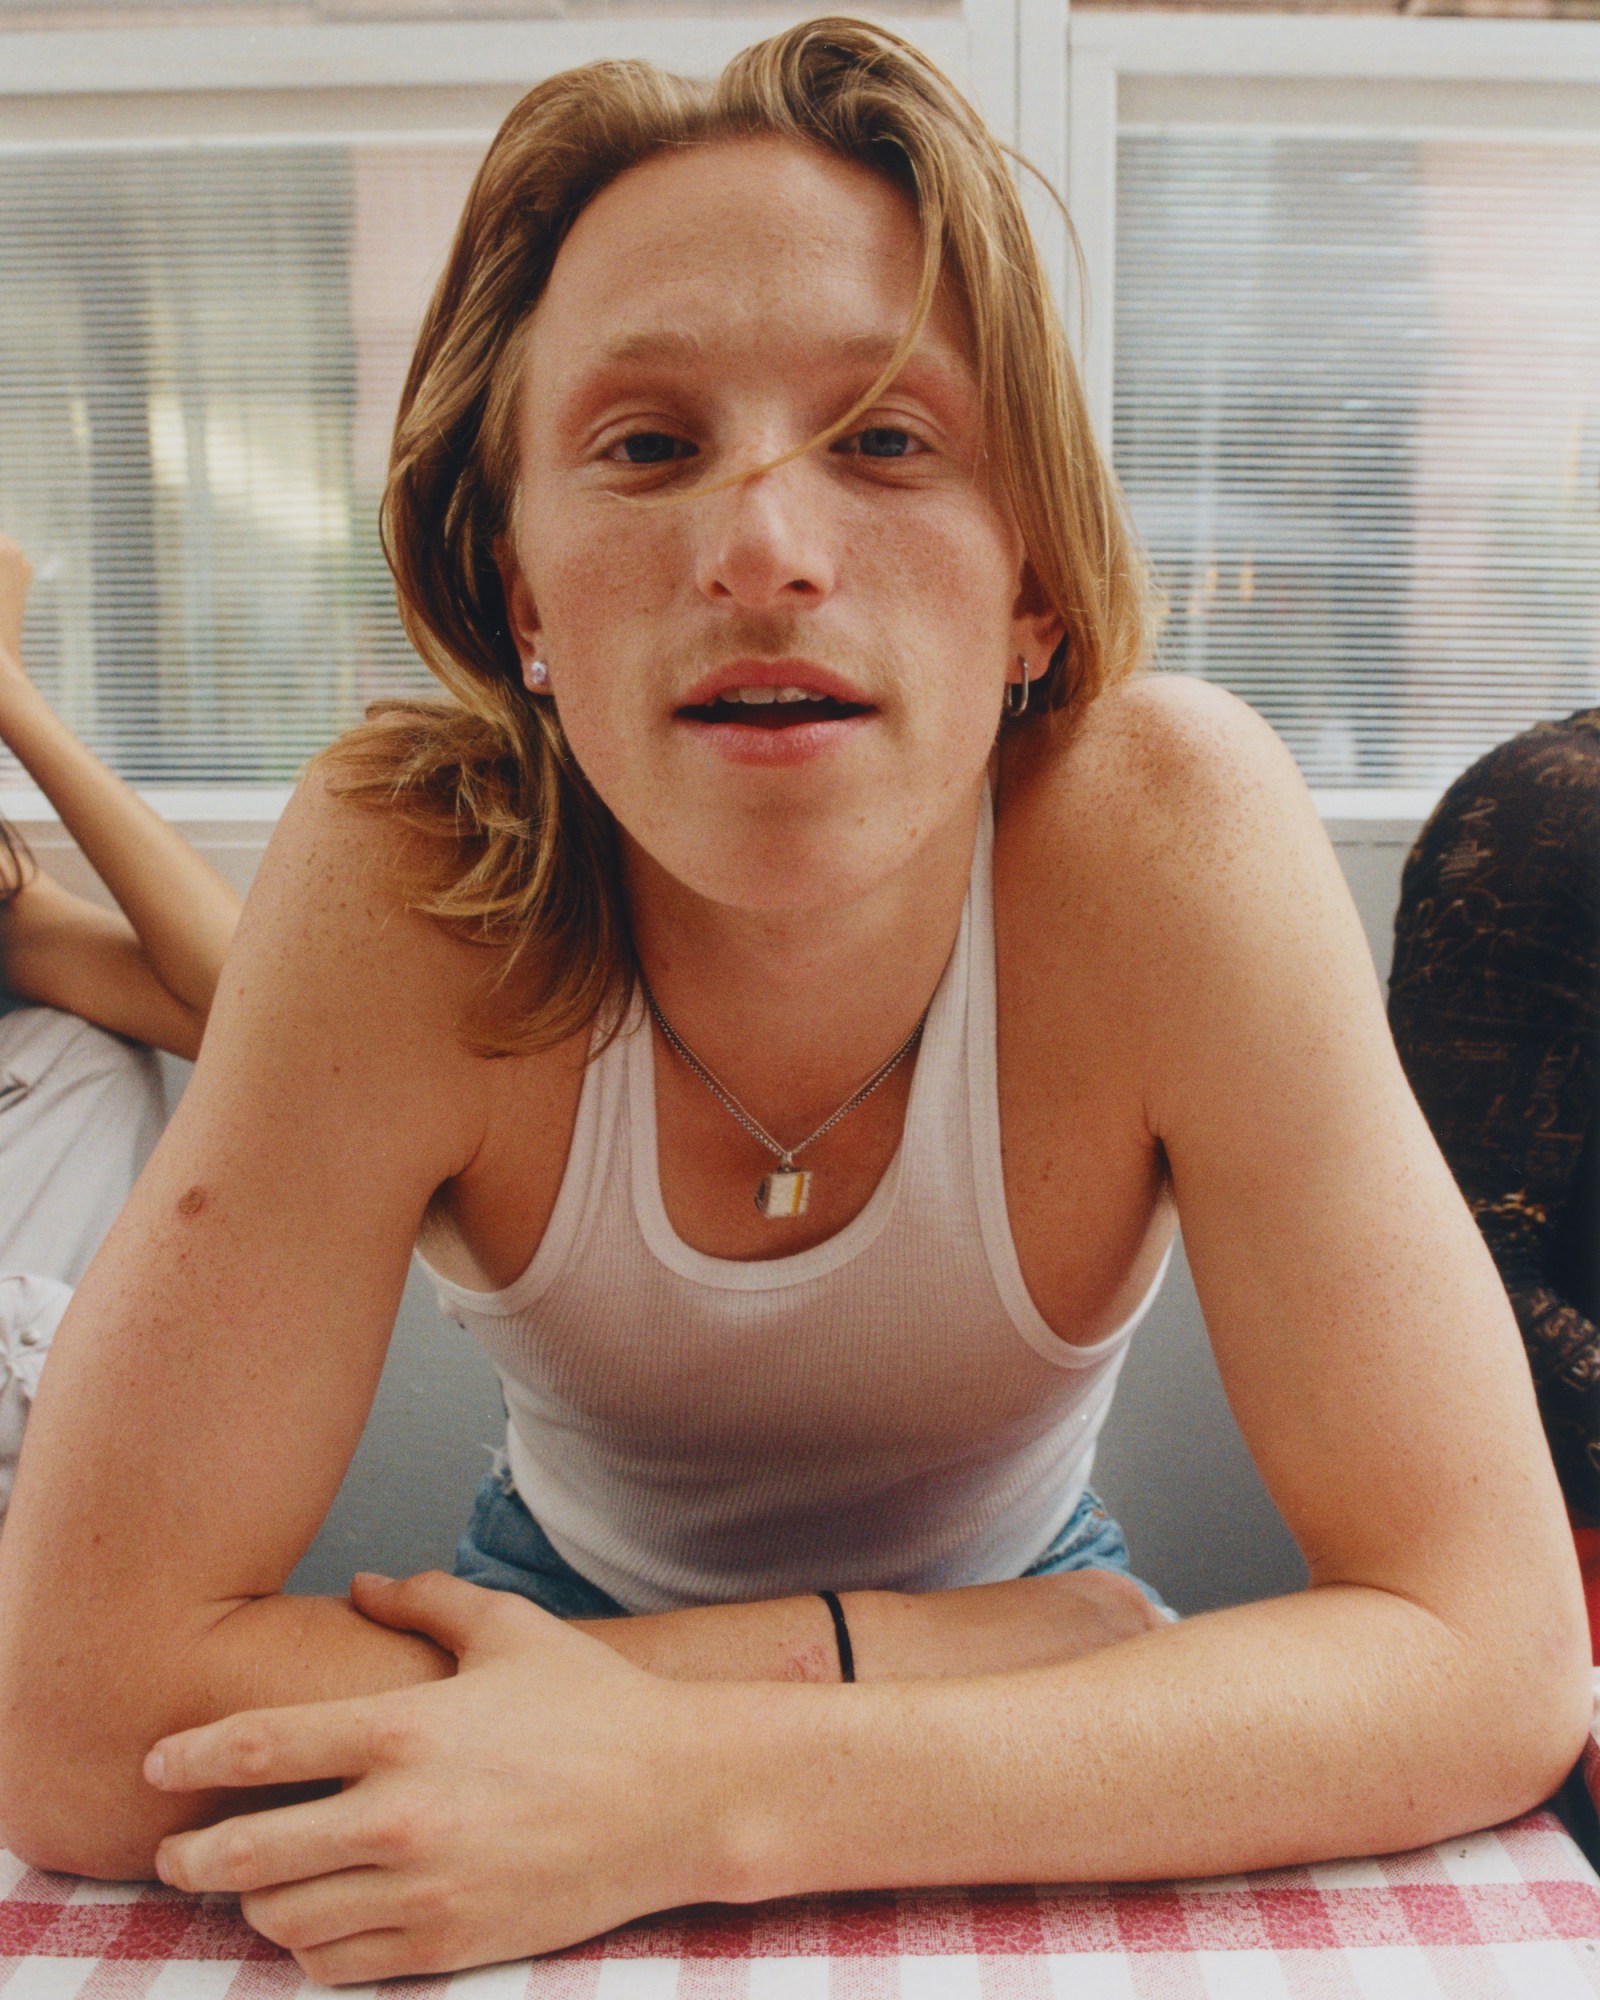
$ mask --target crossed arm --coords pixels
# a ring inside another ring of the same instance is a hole
[[[1513,1321],[1483,1247],[1398,1075],[1364,945],[1309,805],[1274,743],[1203,690],[1129,712],[1141,749],[1079,750],[1073,785],[1018,795],[1012,835],[1063,861],[1037,883],[1039,908],[1083,907],[1082,879],[1103,885],[1085,924],[1141,918],[1108,952],[1107,1037],[1128,1037],[1170,1171],[1224,1381],[1251,1447],[1310,1564],[1311,1588],[1022,1669],[856,1685],[678,1679],[523,1604],[441,1579],[362,1587],[356,1605],[279,1595],[353,1452],[427,1195],[472,1156],[481,1086],[444,1056],[466,973],[385,897],[371,834],[314,797],[290,814],[246,917],[205,1056],[171,1130],[57,1339],[0,1551],[0,1825],[29,1858],[106,1873],[145,1873],[159,1843],[179,1883],[242,1889],[247,1914],[325,1980],[355,1980],[549,1950],[652,1908],[855,1886],[1205,1874],[1413,1844],[1516,1813],[1552,1791],[1582,1746],[1590,1700],[1578,1583]],[[339,1780],[344,1790],[251,1812],[248,1787]],[[727,1647],[741,1619],[793,1620],[795,1605],[727,1611]],[[718,1654],[717,1613],[704,1613],[696,1642]]]

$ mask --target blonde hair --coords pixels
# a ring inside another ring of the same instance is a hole
[[[807,450],[841,433],[899,371],[943,283],[967,318],[991,458],[1045,600],[1063,619],[1067,635],[1034,693],[1028,728],[1042,710],[1069,720],[1141,662],[1150,618],[1147,574],[1113,477],[1091,435],[1083,394],[1005,154],[961,95],[923,55],[889,31],[847,18],[808,21],[740,53],[713,85],[689,82],[637,61],[598,62],[555,76],[530,91],[506,118],[479,171],[417,343],[400,404],[380,527],[407,635],[454,702],[376,704],[366,723],[325,752],[340,793],[389,806],[426,835],[430,864],[413,886],[414,906],[464,935],[505,948],[498,986],[518,999],[474,1037],[485,1053],[531,1053],[623,1012],[636,982],[611,818],[574,761],[553,702],[527,696],[503,596],[496,551],[512,525],[517,489],[515,422],[524,335],[565,237],[586,204],[621,173],[666,149],[771,135],[813,144],[884,175],[913,200],[923,240],[923,268],[914,318],[877,384]]]

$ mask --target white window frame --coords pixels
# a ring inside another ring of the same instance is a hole
[[[1024,182],[1025,199],[1074,331],[1092,411],[1103,438],[1111,441],[1116,160],[1118,117],[1153,91],[1207,123],[1202,97],[1225,94],[1236,112],[1255,94],[1257,124],[1277,115],[1273,90],[1318,89],[1324,105],[1343,105],[1337,129],[1392,128],[1409,101],[1425,109],[1428,129],[1540,133],[1562,129],[1575,93],[1593,93],[1600,118],[1600,23],[1230,14],[1069,13],[1068,0],[964,0],[959,12],[880,16],[968,88],[993,129],[1068,197],[1087,289],[1079,296],[1066,236],[1047,197]],[[543,75],[615,51],[624,32],[629,52],[690,73],[712,73],[736,51],[810,11],[791,14],[679,15],[445,24],[337,24],[0,32],[0,151],[274,138],[487,134],[509,102]],[[148,788],[145,797],[186,826],[271,825],[288,794],[286,787]],[[1319,794],[1325,815],[1413,826],[1432,801],[1382,794]],[[47,836],[55,815],[36,791],[0,791],[0,813]]]
[[[1080,10],[1070,19],[1066,193],[1082,260],[1083,292],[1073,285],[1067,315],[1098,436],[1113,454],[1114,307],[1118,132],[1125,127],[1251,127],[1356,134],[1401,130],[1420,134],[1593,139],[1600,128],[1600,23],[1383,17],[1267,16],[1257,14],[1151,15]],[[1435,791],[1320,789],[1313,794],[1335,840],[1407,845],[1436,801]]]
[[[0,32],[0,153],[387,136],[487,139],[514,99],[538,80],[574,64],[626,51],[682,73],[713,75],[735,52],[818,10],[798,7],[792,13],[599,15],[585,19],[47,30]],[[1032,158],[1059,183],[1065,172],[1067,0],[964,0],[957,11],[879,15],[882,23],[917,44],[973,95],[996,134]],[[289,787],[159,787],[140,788],[151,805],[181,826],[233,844],[269,829],[289,797]],[[0,810],[47,852],[65,840],[48,802],[33,789],[0,790]],[[1064,278],[1067,243],[1053,217],[1035,208],[1059,277]]]

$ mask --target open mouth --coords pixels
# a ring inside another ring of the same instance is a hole
[[[776,731],[819,722],[840,721],[871,713],[870,707],[816,694],[800,687],[764,687],[733,688],[710,702],[682,707],[677,713],[684,718],[704,723],[741,725]]]

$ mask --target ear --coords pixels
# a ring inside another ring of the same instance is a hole
[[[1030,562],[1024,561],[1013,609],[1011,635],[1011,664],[1007,676],[1008,682],[1021,682],[1021,668],[1017,665],[1018,656],[1027,661],[1030,677],[1035,681],[1042,678],[1057,647],[1066,633],[1065,621],[1048,602]]]
[[[540,654],[541,632],[535,600],[509,541],[501,540],[496,546],[495,552],[507,613],[509,628],[525,677],[530,664]]]

